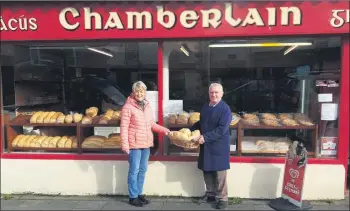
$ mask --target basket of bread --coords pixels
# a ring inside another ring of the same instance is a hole
[[[199,147],[199,143],[194,140],[194,139],[199,137],[200,135],[200,131],[198,130],[196,130],[192,132],[188,128],[184,128],[178,131],[171,131],[168,135],[169,139],[174,145],[187,149],[196,149]]]

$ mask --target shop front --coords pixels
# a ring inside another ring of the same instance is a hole
[[[224,99],[232,109],[232,122],[230,128],[231,167],[228,174],[229,196],[245,198],[273,198],[281,196],[286,151],[291,143],[296,140],[303,143],[309,151],[303,193],[303,199],[343,199],[345,195],[349,150],[349,32],[350,12],[348,2],[291,2],[270,2],[175,2],[41,3],[6,3],[1,6],[0,28],[1,52],[0,108],[1,114],[1,193],[29,193],[75,195],[102,194],[127,194],[127,157],[120,149],[119,125],[121,108],[130,93],[132,83],[141,79],[147,86],[147,99],[151,103],[156,121],[174,131],[190,127],[197,119],[201,106],[208,101],[208,88],[211,82],[220,82],[224,88]],[[176,145],[165,136],[155,134],[155,144],[152,150],[144,191],[148,195],[171,196],[201,196],[205,190],[201,172],[197,168],[198,148],[185,149]]]

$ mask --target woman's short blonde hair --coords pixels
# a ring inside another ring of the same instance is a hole
[[[132,86],[132,90],[134,93],[137,88],[141,88],[145,90],[146,91],[147,90],[147,86],[141,81],[139,81],[135,82]]]

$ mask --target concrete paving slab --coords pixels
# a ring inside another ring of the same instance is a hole
[[[253,205],[247,205],[238,204],[234,205],[228,205],[227,210],[252,210],[250,211],[255,210],[255,206]]]
[[[74,206],[74,210],[77,209],[83,209],[96,210],[100,210],[104,207],[107,202],[108,201],[80,201],[76,206],[75,208]]]
[[[254,205],[254,209],[257,210],[274,210],[274,209],[267,205]]]
[[[163,204],[162,210],[212,210],[213,208],[213,204],[202,203],[202,204],[189,203],[173,202],[167,202]]]
[[[48,206],[46,210],[72,210],[76,208],[81,201],[64,200],[53,200],[52,202],[48,204]]]
[[[50,207],[49,204],[50,202],[51,204],[52,200],[23,200],[23,203],[21,203],[17,206],[15,208],[14,206],[12,210],[46,210]]]
[[[153,202],[143,207],[136,207],[132,206],[125,202],[117,201],[114,202],[110,201],[105,204],[101,210],[161,210],[163,206],[163,203],[157,202]]]
[[[11,200],[1,200],[1,210],[12,210],[17,207],[22,203],[25,201],[22,200],[15,199]]]

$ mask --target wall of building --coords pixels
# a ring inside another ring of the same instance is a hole
[[[73,160],[32,160],[10,159],[1,159],[1,193],[7,194],[20,193],[29,193],[75,195],[110,194],[127,195],[127,181],[128,163],[124,161],[95,161]],[[201,196],[204,191],[204,186],[202,174],[196,167],[196,162],[158,162],[150,162],[144,188],[144,193],[148,195],[169,196]],[[273,198],[281,196],[284,164],[231,163],[231,168],[228,173],[229,197],[254,198]],[[314,200],[321,199],[344,199],[344,182],[345,168],[341,165],[316,165],[312,164],[307,166],[306,175],[304,183],[304,199]]]

